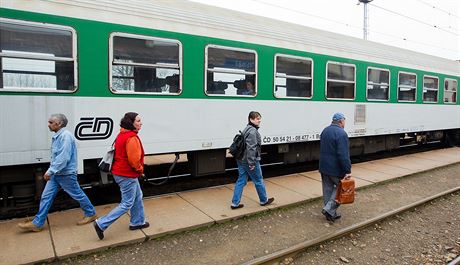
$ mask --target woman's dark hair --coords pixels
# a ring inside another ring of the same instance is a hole
[[[120,123],[120,127],[121,127],[128,130],[136,130],[134,126],[134,122],[137,115],[138,117],[138,113],[133,112],[129,112],[124,115],[125,116],[121,119]]]
[[[248,122],[250,122],[250,119],[254,119],[258,117],[261,117],[261,114],[259,112],[255,111],[251,111],[248,116]]]

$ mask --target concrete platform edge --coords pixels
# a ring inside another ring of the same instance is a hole
[[[211,221],[209,222],[200,224],[187,227],[178,229],[177,230],[169,231],[164,232],[156,234],[150,236],[146,235],[146,239],[149,240],[157,239],[166,236],[173,235],[188,231],[192,231],[198,229],[207,227],[211,227],[216,224],[216,221]]]
[[[113,245],[103,246],[94,249],[86,250],[65,255],[57,255],[55,259],[53,260],[60,260],[72,257],[75,257],[87,254],[89,254],[97,252],[104,250],[106,250],[120,246],[124,246],[133,244],[147,241],[147,236],[143,236],[145,237],[138,239],[134,239],[122,242],[111,244]]]
[[[459,162],[454,162],[449,164],[443,165],[442,165],[428,169],[426,169],[418,171],[405,175],[400,176],[393,178],[374,182],[369,180],[365,180],[371,182],[372,184],[367,185],[356,188],[356,190],[359,190],[377,186],[378,185],[386,184],[391,182],[394,181],[398,180],[402,178],[411,177],[416,174],[424,173],[430,171],[455,165],[458,164],[460,164],[460,160]]]

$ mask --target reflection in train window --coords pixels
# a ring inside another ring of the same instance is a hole
[[[369,67],[367,73],[367,100],[377,100],[388,101],[389,99],[390,74],[389,70]]]
[[[111,69],[110,82],[112,91],[120,93],[151,93],[163,95],[172,94],[181,94],[181,43],[176,40],[165,39],[121,33],[112,33],[110,40],[110,62]]]
[[[277,98],[293,97],[298,98],[312,98],[312,60],[306,58],[283,55],[275,55],[275,82],[274,93]]]
[[[446,78],[444,82],[444,102],[447,103],[452,103],[452,104],[457,102],[457,97],[458,85],[457,80]]]
[[[416,87],[417,83],[416,78],[416,74],[412,73],[408,73],[400,72],[398,78],[398,101],[416,102]]]
[[[206,62],[205,66],[206,70],[205,85],[205,93],[208,95],[220,95],[243,96],[255,96],[257,92],[256,76],[257,68],[257,55],[255,51],[251,50],[242,49],[219,46],[209,45],[206,48]]]
[[[76,61],[76,36],[75,32],[72,28],[64,26],[5,19],[0,19],[0,89],[19,91],[54,92],[70,92],[75,91],[77,86]]]
[[[327,62],[327,78],[326,95],[327,99],[355,99],[355,65],[336,62]]]
[[[439,81],[437,77],[431,76],[424,76],[423,81],[423,102],[429,102],[434,103],[438,102]]]

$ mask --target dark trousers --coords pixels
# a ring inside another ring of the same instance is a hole
[[[322,182],[323,200],[323,210],[327,212],[332,216],[335,217],[337,213],[336,211],[340,204],[336,203],[335,199],[337,190],[337,186],[340,180],[338,177],[331,176],[321,173]]]

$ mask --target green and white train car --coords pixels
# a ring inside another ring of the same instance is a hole
[[[45,123],[51,113],[65,113],[69,119],[68,129],[74,132],[78,142],[79,174],[88,173],[114,140],[120,119],[126,111],[140,112],[144,123],[140,136],[147,154],[186,153],[194,164],[192,175],[201,175],[224,170],[226,150],[237,131],[245,126],[248,112],[255,109],[263,115],[261,131],[267,160],[290,163],[317,159],[319,133],[329,124],[333,112],[343,112],[347,118],[346,130],[351,138],[352,154],[361,154],[398,148],[402,136],[415,135],[424,140],[458,140],[460,121],[458,86],[460,79],[460,62],[445,59],[306,27],[181,0],[167,1],[113,0],[1,0],[0,17],[0,187],[3,196],[7,196],[13,182],[33,180],[34,170],[49,162],[50,133]],[[245,80],[255,80],[255,93],[247,95],[243,91]]]

